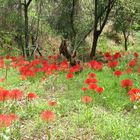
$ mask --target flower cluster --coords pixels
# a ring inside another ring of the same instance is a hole
[[[132,102],[136,101],[140,101],[140,89],[136,88],[131,89],[128,93],[130,95],[130,99]]]
[[[17,89],[11,90],[11,91],[4,89],[0,89],[0,101],[13,100],[20,100],[23,96],[23,92]]]
[[[103,69],[103,63],[102,62],[98,62],[95,60],[93,60],[89,62],[89,66],[94,69],[94,70],[99,71]]]
[[[132,87],[133,85],[133,81],[130,79],[125,79],[121,81],[121,86],[124,88],[128,89]]]
[[[6,114],[0,114],[0,128],[9,127],[14,121],[18,119],[18,118],[19,117],[14,114],[4,115]]]

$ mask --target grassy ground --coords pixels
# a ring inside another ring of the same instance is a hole
[[[24,92],[24,96],[28,94],[29,92],[33,92],[37,94],[38,98],[27,104],[25,99],[16,103],[16,109],[15,113],[20,117],[19,121],[18,121],[8,128],[1,130],[1,136],[3,140],[7,139],[14,140],[47,140],[47,125],[40,119],[40,115],[42,111],[47,110],[52,110],[56,115],[55,121],[49,123],[49,129],[51,136],[51,140],[140,140],[140,107],[134,103],[130,102],[130,99],[125,90],[120,85],[121,80],[128,78],[133,80],[135,87],[140,88],[140,76],[137,75],[135,68],[132,73],[128,74],[123,74],[120,78],[113,76],[113,70],[109,68],[105,65],[102,71],[96,71],[92,69],[88,68],[84,68],[82,72],[75,74],[73,79],[66,79],[66,72],[61,72],[57,75],[52,75],[46,78],[46,80],[41,80],[43,74],[39,74],[34,78],[29,78],[26,80],[20,80],[20,74],[17,69],[10,68],[8,71],[7,80],[0,82],[0,87],[10,90],[15,89],[19,89]],[[98,85],[104,87],[105,91],[101,94],[98,94],[92,91],[87,91],[83,92],[80,88],[87,86],[84,82],[90,72],[95,73],[99,82],[98,81]],[[120,59],[120,65],[116,68],[125,71],[127,67],[127,63],[132,59],[132,55],[129,55]],[[85,104],[80,100],[85,94],[92,97],[93,101],[89,104]],[[11,102],[9,101],[4,104],[3,113],[7,113],[11,112]],[[49,100],[53,100],[57,101],[57,105],[53,107],[49,106],[48,103]],[[0,69],[0,79],[5,75],[5,69]],[[3,107],[1,103],[1,108]]]

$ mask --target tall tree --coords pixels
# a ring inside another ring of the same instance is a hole
[[[122,33],[124,40],[124,47],[126,52],[128,50],[128,46],[129,38],[130,35],[134,29],[138,29],[137,28],[139,17],[139,10],[138,3],[134,2],[136,1],[130,0],[126,0],[124,1],[120,0],[117,2],[116,9],[116,10],[114,18],[114,22],[113,26],[115,31]]]
[[[108,20],[109,15],[116,1],[117,0],[95,0],[94,3],[95,8],[94,12],[95,10],[94,15],[94,23],[93,36],[93,40],[91,52],[90,54],[90,58],[93,59],[94,55],[95,57],[96,51],[97,43],[100,36]]]
[[[18,19],[17,32],[17,37],[18,41],[17,39],[18,43],[18,47],[22,49],[22,53],[24,57],[25,55],[24,49],[23,36],[22,38],[23,32],[23,21],[22,8],[22,1],[20,0],[18,0],[18,10],[17,8],[18,14]]]
[[[68,54],[68,58],[70,61],[69,57],[71,54],[71,57],[75,56],[76,52],[80,46],[85,40],[88,35],[90,34],[93,29],[92,25],[93,21],[92,15],[93,7],[91,4],[92,4],[92,0],[83,1],[75,0],[67,1],[69,0],[62,0],[58,1],[55,1],[55,3],[53,3],[54,9],[52,7],[52,13],[51,13],[48,21],[50,24],[53,30],[54,30],[60,35],[61,35],[64,40],[62,40],[61,45],[62,47],[64,43],[66,47],[67,42],[69,44],[70,52],[63,55],[67,56]],[[64,50],[66,51],[61,51],[64,53],[69,51]]]
[[[25,39],[25,47],[26,51],[24,52],[26,52],[26,56],[29,57],[30,56],[29,45],[29,36],[30,38],[29,33],[30,35],[29,30],[29,20],[28,13],[29,15],[28,11],[29,13],[29,7],[32,1],[33,0],[27,0],[29,1],[25,0],[24,0],[24,4],[23,2],[24,8],[24,25]]]

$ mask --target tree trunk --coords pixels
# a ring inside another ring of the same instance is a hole
[[[36,44],[36,40],[33,35],[31,36],[32,46],[34,49],[31,53],[31,56],[33,56],[35,52],[36,50],[41,57],[42,57],[42,55],[39,49],[39,45]]]
[[[123,32],[124,39],[124,43],[125,51],[129,50],[128,49],[128,39],[129,35],[126,35],[126,32]]]
[[[98,29],[98,15],[97,10],[98,10],[97,6],[98,4],[98,0],[95,0],[95,8],[94,21],[94,23],[95,21],[94,26],[93,39],[91,52],[90,55],[90,59],[93,59],[94,55],[95,57],[96,51],[97,43],[99,35],[98,34],[97,27]]]
[[[100,34],[99,34],[97,30],[96,32],[94,32],[93,40],[92,47],[90,55],[90,56],[91,61],[96,54],[96,51],[98,40]]]
[[[21,48],[22,52],[22,55],[25,56],[24,47],[22,35],[22,30],[23,32],[22,27],[23,29],[22,25],[23,21],[22,23],[23,19],[22,21],[22,5],[21,0],[19,0],[18,3],[18,17],[19,15],[18,22],[18,30],[17,28],[18,32],[18,47]]]
[[[129,50],[128,49],[127,43],[127,39],[125,37],[125,51]]]
[[[79,64],[79,61],[76,60],[76,52],[75,52],[72,54],[70,53],[67,47],[67,43],[66,40],[62,40],[61,44],[59,48],[59,52],[61,56],[61,53],[70,63],[71,66],[75,66],[75,65]]]
[[[93,40],[92,49],[90,55],[90,57],[92,60],[96,53],[96,50],[98,39],[102,32],[106,24],[110,13],[112,9],[114,4],[116,1],[117,0],[108,0],[107,3],[107,4],[100,12],[99,9],[101,3],[97,0],[94,0],[95,11],[94,14],[94,27]]]
[[[26,52],[26,56],[29,57],[30,56],[29,49],[29,29],[28,16],[28,7],[25,3],[24,9],[25,23],[25,44]]]

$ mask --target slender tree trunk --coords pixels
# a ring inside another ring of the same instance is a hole
[[[33,34],[31,37],[32,45],[33,48],[34,46],[34,49],[31,53],[31,55],[32,57],[35,52],[36,50],[41,57],[42,55],[39,49],[39,45],[37,46],[35,42],[36,42],[36,38],[35,40]]]
[[[96,54],[96,50],[99,36],[96,31],[94,34],[92,46],[92,49],[90,54],[90,58],[93,59],[93,58]]]
[[[95,22],[94,25],[93,38],[92,47],[90,55],[90,59],[94,59],[92,58],[94,57],[96,53],[96,49],[99,35],[97,34],[98,22],[98,17],[97,19],[98,15],[97,11],[98,7],[97,9],[98,1],[99,0],[95,0],[95,4],[94,2],[95,6],[95,8],[94,21]]]
[[[127,39],[125,39],[125,51],[129,50],[128,49],[127,43]]]
[[[61,53],[70,63],[71,66],[74,66],[79,63],[76,59],[76,52],[74,52],[73,56],[69,51],[67,47],[67,43],[66,40],[62,40],[61,44],[59,48],[59,52],[61,56]]]
[[[125,51],[129,50],[128,49],[128,39],[129,35],[126,35],[126,32],[123,32],[124,39],[124,43]]]
[[[18,47],[21,48],[22,52],[22,55],[25,56],[24,47],[22,35],[22,30],[23,32],[22,27],[23,29],[22,24],[23,23],[22,16],[22,5],[21,0],[18,0],[18,5],[19,3],[18,10],[18,14],[19,18],[18,21],[19,19],[18,26]]]
[[[29,31],[28,18],[28,8],[26,4],[24,8],[26,9],[24,9],[25,23],[25,44],[26,52],[26,56],[29,57],[30,56],[29,49]]]
[[[94,16],[94,29],[93,38],[92,49],[90,54],[90,58],[93,59],[93,57],[94,57],[96,53],[96,49],[98,41],[98,39],[102,32],[106,24],[110,13],[112,9],[114,4],[116,1],[117,0],[108,0],[107,3],[106,8],[105,6],[102,12],[99,11],[98,13],[99,8],[97,7],[100,5],[100,1],[98,0],[94,0],[95,11]]]

